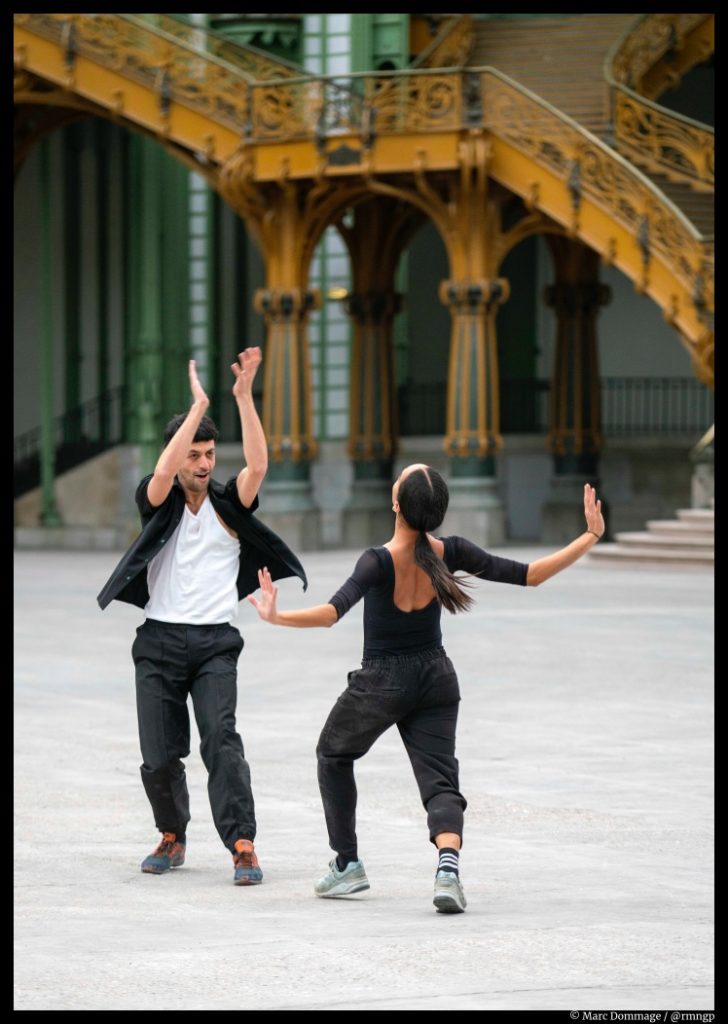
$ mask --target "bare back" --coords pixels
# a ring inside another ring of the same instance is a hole
[[[427,573],[416,564],[414,558],[414,544],[404,543],[394,538],[383,546],[389,551],[393,561],[395,581],[393,596],[393,602],[398,609],[404,612],[418,611],[428,606],[435,598],[435,593]],[[442,559],[444,555],[444,543],[428,534],[428,539],[432,548],[437,556]]]

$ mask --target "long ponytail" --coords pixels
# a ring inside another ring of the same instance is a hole
[[[429,542],[427,532],[438,528],[443,521],[449,502],[448,488],[442,476],[434,469],[428,467],[410,472],[400,484],[397,496],[401,514],[409,526],[418,531],[414,554],[416,564],[427,573],[439,602],[451,613],[469,610],[473,603],[473,599],[463,587],[471,585],[452,574],[442,559],[438,557]]]

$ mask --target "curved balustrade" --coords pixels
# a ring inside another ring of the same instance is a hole
[[[624,35],[607,57],[605,69],[609,80],[632,89],[639,88],[642,79],[666,54],[677,49],[686,35],[707,18],[705,13],[694,14],[657,13],[644,15]]]
[[[645,264],[657,252],[702,309],[712,310],[711,255],[697,230],[659,188],[618,153],[541,98],[493,68],[426,69],[319,77],[281,78],[263,82],[246,80],[239,68],[197,48],[196,28],[177,37],[132,15],[15,15],[16,22],[51,38],[65,48],[69,69],[80,52],[128,77],[144,80],[163,106],[173,100],[202,113],[212,121],[234,127],[245,147],[310,139],[320,149],[328,136],[340,134],[360,136],[367,147],[380,135],[407,134],[416,151],[433,132],[460,132],[481,126],[568,183],[574,203],[587,196],[638,240]]]
[[[691,289],[706,258],[703,240],[685,215],[664,196],[655,184],[628,163],[626,159],[561,112],[494,68],[479,68],[464,73],[459,69],[350,75],[352,105],[338,109],[337,129],[355,134],[364,131],[364,112],[369,108],[376,133],[402,133],[445,130],[458,130],[480,124],[563,178],[572,173],[575,159],[579,166],[579,188],[637,237],[648,235],[650,250],[659,253]],[[328,89],[336,80],[304,78],[285,82],[255,83],[252,87],[251,143],[313,137],[317,126],[310,113],[321,110]]]
[[[444,28],[411,64],[410,68],[461,67],[465,65],[474,42],[474,24],[472,15],[468,14],[455,15]]]
[[[147,87],[158,95],[163,108],[175,100],[242,134],[248,115],[247,83],[241,69],[197,48],[199,30],[191,29],[185,39],[171,35],[142,18],[126,14],[15,14],[14,19],[17,24],[61,45],[65,51],[65,61],[70,78],[77,57],[81,55]]]
[[[144,14],[143,20],[170,36],[182,41],[199,52],[210,54],[240,69],[243,74],[251,80],[264,80],[273,78],[296,77],[301,76],[301,69],[280,58],[274,58],[268,54],[250,45],[242,46],[228,39],[224,35],[206,27],[198,27],[171,15],[163,14]]]
[[[635,91],[650,68],[679,46],[686,35],[706,20],[706,14],[650,14],[643,17],[616,45],[605,61],[605,75],[612,91],[614,141],[618,148],[636,162],[675,180],[708,191],[714,188],[714,130],[709,126],[671,111]]]
[[[705,125],[683,116],[672,112],[621,87],[617,87],[614,98],[614,133],[618,148],[636,162],[657,170],[677,180],[703,186],[707,191],[715,185],[714,165],[714,132]]]
[[[670,202],[652,182],[604,143],[546,102],[494,69],[480,70],[483,123],[495,135],[506,139],[537,162],[564,176],[569,175],[578,162],[578,190],[587,193],[618,222],[636,236],[646,238],[645,245],[662,256],[689,287],[693,286],[705,258],[705,246],[698,232],[681,211]]]

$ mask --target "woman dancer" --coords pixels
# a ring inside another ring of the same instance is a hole
[[[600,502],[589,484],[584,485],[585,532],[561,550],[528,564],[492,555],[460,536],[440,538],[431,535],[443,522],[449,499],[447,485],[438,471],[419,463],[405,468],[393,486],[394,535],[384,546],[367,549],[358,560],[352,575],[326,604],[306,609],[277,611],[277,591],[266,568],[259,572],[261,598],[247,597],[267,623],[295,627],[331,627],[360,599],[364,598],[364,649],[361,669],[348,673],[348,685],[330,712],[317,744],[318,776],[330,844],[336,854],[326,875],[315,884],[316,896],[343,897],[370,887],[358,850],[355,823],[357,793],[352,766],[386,729],[396,724],[407,750],[427,815],[430,839],[439,853],[433,901],[439,913],[457,913],[465,910],[466,901],[458,871],[466,800],[459,790],[455,737],[460,695],[456,673],[442,646],[440,622],[442,606],[453,613],[467,610],[474,601],[465,588],[472,581],[453,575],[458,571],[495,582],[535,587],[570,565],[591,549],[605,531]]]

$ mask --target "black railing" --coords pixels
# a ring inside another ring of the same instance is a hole
[[[61,474],[122,441],[124,422],[123,413],[124,389],[121,385],[55,418],[52,427],[55,457],[54,473]],[[14,438],[14,492],[16,497],[39,485],[40,479],[40,454],[42,430],[40,426]]]
[[[618,377],[601,379],[602,429],[605,436],[630,436],[704,433],[714,421],[714,394],[695,378]],[[500,396],[501,432],[505,434],[524,433],[547,433],[549,421],[550,381],[534,379],[501,380]],[[409,385],[399,389],[400,434],[404,436],[425,435],[444,435],[446,428],[446,384],[439,382]]]

